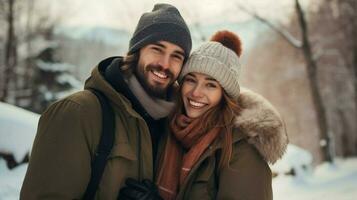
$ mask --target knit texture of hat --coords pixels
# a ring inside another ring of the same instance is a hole
[[[151,12],[144,13],[141,17],[139,21],[129,45],[129,53],[132,53],[149,44],[154,43],[158,41],[167,41],[177,45],[183,49],[185,53],[186,59],[189,55],[192,47],[192,42],[190,32],[184,20],[180,14],[176,7],[168,4],[156,4]]]
[[[241,65],[240,64],[238,55],[235,52],[218,42],[211,41],[205,43],[193,52],[184,66],[181,73],[179,79],[181,83],[184,76],[192,72],[196,72],[208,75],[217,80],[227,93],[230,96],[236,99],[238,99],[240,92],[239,78],[240,74]]]

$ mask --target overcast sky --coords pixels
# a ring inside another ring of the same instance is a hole
[[[125,29],[129,31],[133,31],[139,18],[143,12],[151,11],[155,3],[162,2],[170,3],[178,8],[189,25],[196,22],[205,23],[213,23],[223,21],[243,21],[247,19],[247,15],[237,9],[237,3],[243,4],[247,7],[256,10],[262,15],[275,20],[283,21],[293,10],[293,6],[294,0],[207,0],[124,0],[69,0],[53,1],[43,0],[41,1],[51,2],[51,12],[56,13],[62,17],[64,25],[76,26],[80,25],[87,26],[105,26]],[[302,3],[306,4],[309,0],[303,0]]]

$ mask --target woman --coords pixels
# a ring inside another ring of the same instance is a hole
[[[274,108],[262,97],[248,90],[240,88],[239,81],[240,70],[239,57],[241,53],[241,43],[239,38],[234,34],[228,31],[216,32],[211,41],[204,44],[194,51],[182,70],[180,78],[180,98],[170,124],[171,131],[164,140],[163,151],[160,158],[157,180],[160,195],[165,199],[231,199],[254,200],[272,200],[272,176],[268,163],[273,163],[283,155],[288,141],[282,120]]]

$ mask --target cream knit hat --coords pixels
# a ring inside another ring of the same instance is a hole
[[[179,79],[181,83],[183,78],[183,77],[189,73],[194,72],[202,73],[208,75],[217,80],[227,93],[230,96],[236,99],[238,99],[240,92],[239,78],[241,66],[239,61],[239,57],[241,53],[241,44],[240,40],[237,35],[231,32],[227,31],[220,31],[215,34],[212,38],[213,41],[206,42],[193,52],[184,66],[182,70]]]

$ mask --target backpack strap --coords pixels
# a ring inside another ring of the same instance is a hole
[[[96,95],[100,103],[102,112],[102,128],[100,140],[96,151],[94,159],[92,161],[91,177],[83,197],[84,200],[89,200],[94,199],[99,184],[103,174],[107,159],[112,149],[114,142],[115,124],[114,117],[114,113],[110,104],[108,100],[104,94],[98,90],[90,89],[91,92]]]

